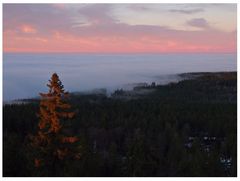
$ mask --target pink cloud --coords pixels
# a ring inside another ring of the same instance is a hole
[[[37,33],[37,31],[33,26],[26,24],[22,25],[21,24],[20,30],[24,33]]]
[[[52,7],[62,10],[64,10],[66,7],[67,6],[63,3],[56,3],[52,4]]]

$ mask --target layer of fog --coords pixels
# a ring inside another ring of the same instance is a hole
[[[48,90],[46,85],[52,74],[52,73],[56,72],[62,81],[67,91],[73,92],[80,91],[88,91],[100,88],[106,88],[108,92],[121,88],[130,89],[137,83],[148,83],[155,82],[158,84],[167,84],[167,83],[180,80],[176,74],[190,72],[206,72],[229,71],[237,71],[237,59],[236,54],[8,54],[3,54],[3,100],[8,101],[16,99],[29,98],[38,96],[39,92],[47,92]]]

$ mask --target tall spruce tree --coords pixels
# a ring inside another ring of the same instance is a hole
[[[42,99],[40,103],[40,110],[38,115],[40,120],[38,126],[38,131],[36,135],[31,137],[31,145],[34,149],[35,153],[34,160],[34,164],[36,168],[44,170],[45,175],[47,171],[47,175],[52,176],[60,175],[59,170],[61,170],[66,162],[72,159],[79,159],[80,155],[78,147],[78,138],[74,136],[69,136],[69,129],[67,129],[67,122],[74,116],[74,112],[70,111],[71,106],[66,101],[69,95],[66,91],[65,93],[64,87],[59,79],[58,74],[54,73],[49,81],[48,85],[49,89],[48,93],[40,93]]]

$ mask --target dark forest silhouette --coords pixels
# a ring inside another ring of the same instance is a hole
[[[237,79],[236,72],[228,73],[214,73],[194,74],[195,79],[189,79],[166,85],[151,85],[140,88],[134,90],[154,90],[147,94],[135,96],[123,91],[117,91],[110,97],[100,93],[89,95],[67,94],[57,74],[53,74],[48,84],[49,92],[41,95],[41,100],[33,100],[26,104],[20,104],[4,105],[3,110],[3,176],[10,176],[236,176],[237,168]]]

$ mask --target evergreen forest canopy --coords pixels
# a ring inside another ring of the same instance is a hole
[[[7,104],[3,106],[3,176],[168,176],[237,176],[237,72],[221,72],[219,73],[196,73],[182,74],[186,79],[179,82],[166,85],[158,85],[154,83],[140,87],[135,87],[133,91],[116,90],[110,97],[102,93],[89,95],[71,94],[66,93],[57,75],[53,75],[49,83],[49,92],[42,95],[42,100],[32,100],[27,103],[17,104]],[[143,94],[140,92],[148,92]]]

